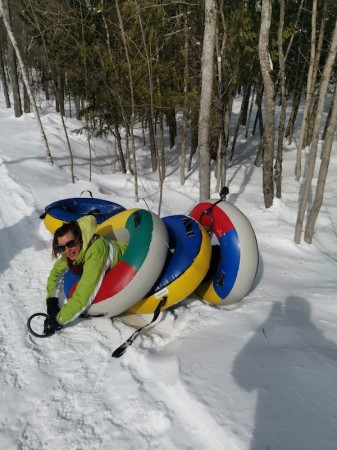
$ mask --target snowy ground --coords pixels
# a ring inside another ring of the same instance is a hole
[[[156,175],[150,173],[140,137],[137,141],[139,155],[143,154],[140,196],[146,200],[135,203],[132,177],[111,172],[110,149],[100,141],[94,145],[99,162],[93,170],[93,180],[89,182],[88,151],[85,136],[70,135],[75,157],[76,184],[71,183],[67,150],[59,116],[53,113],[44,113],[42,120],[57,167],[48,166],[34,119],[30,114],[16,119],[12,110],[6,110],[0,97],[0,169],[1,191],[0,222],[0,289],[1,293],[0,328],[0,448],[4,450],[109,450],[113,448],[124,450],[335,450],[337,446],[337,271],[336,150],[331,162],[325,197],[312,245],[295,245],[293,239],[300,187],[293,177],[295,145],[285,148],[283,195],[268,211],[264,208],[261,190],[261,168],[253,167],[257,144],[255,137],[239,141],[234,163],[228,170],[229,201],[236,205],[250,220],[256,233],[260,252],[260,265],[252,292],[233,310],[223,310],[201,301],[193,296],[160,316],[159,323],[141,336],[120,360],[111,358],[111,354],[135,329],[120,320],[96,319],[81,322],[48,339],[38,339],[27,333],[26,320],[32,313],[44,310],[45,284],[51,266],[51,236],[39,218],[46,205],[58,199],[80,196],[82,191],[90,189],[94,196],[120,203],[127,207],[149,207],[156,213],[158,198]],[[198,201],[198,177],[196,169],[189,175],[185,185],[180,187],[178,159],[172,150],[161,215],[187,214]],[[80,127],[75,120],[67,119],[69,130]]]

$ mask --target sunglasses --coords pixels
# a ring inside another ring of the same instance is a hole
[[[74,238],[63,245],[57,245],[55,248],[55,249],[57,253],[61,253],[65,251],[67,247],[68,248],[73,248],[78,245],[78,243]]]

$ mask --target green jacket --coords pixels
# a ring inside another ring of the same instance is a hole
[[[90,246],[89,244],[95,233],[97,225],[96,220],[93,216],[86,216],[78,219],[78,223],[81,229],[83,242],[82,248],[74,264],[83,264],[83,272],[73,295],[61,309],[56,318],[62,326],[74,320],[91,305],[102,283],[105,273],[119,261],[123,255],[128,243],[113,241],[109,241],[101,237],[97,238]],[[62,255],[57,261],[51,271],[47,283],[47,298],[52,297],[56,295],[56,289],[60,278],[68,268],[66,258]]]

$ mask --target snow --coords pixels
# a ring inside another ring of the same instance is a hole
[[[88,146],[86,136],[70,134],[75,163],[76,184],[71,183],[68,151],[60,117],[50,108],[44,107],[41,117],[57,167],[48,166],[34,118],[30,113],[16,119],[0,97],[0,175],[1,183],[0,238],[1,245],[0,268],[1,307],[0,312],[0,448],[6,450],[57,450],[64,449],[89,450],[128,449],[197,450],[335,450],[337,446],[337,310],[336,306],[337,270],[337,222],[335,181],[337,174],[336,141],[330,166],[325,196],[312,244],[294,245],[293,237],[301,186],[294,178],[295,144],[285,146],[283,194],[268,210],[264,208],[262,190],[262,169],[253,165],[258,143],[255,137],[239,138],[235,155],[227,176],[230,193],[227,198],[249,218],[256,233],[260,254],[259,270],[251,292],[234,308],[226,310],[201,301],[194,295],[161,314],[157,322],[141,335],[120,359],[111,358],[111,354],[139,325],[151,320],[151,316],[130,316],[124,319],[93,319],[79,322],[48,339],[38,339],[27,332],[26,321],[31,314],[45,310],[45,283],[53,262],[51,256],[51,236],[39,218],[46,205],[60,199],[80,196],[82,191],[91,190],[94,196],[119,203],[127,208],[140,207],[158,211],[159,194],[157,175],[150,172],[150,161],[139,129],[136,141],[140,167],[140,202],[135,203],[133,177],[113,172],[118,163],[111,163],[114,148],[99,140],[92,142],[97,159],[89,182]],[[167,151],[168,168],[161,215],[186,214],[198,203],[198,175],[195,163],[184,186],[180,185],[177,149]],[[68,118],[66,122],[69,131],[80,127],[80,122]]]

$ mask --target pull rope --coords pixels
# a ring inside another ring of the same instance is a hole
[[[162,298],[162,299],[157,306],[152,320],[147,324],[143,326],[138,329],[122,344],[115,350],[114,351],[111,356],[117,358],[121,357],[126,351],[129,346],[131,346],[134,341],[143,329],[147,327],[153,323],[158,317],[161,311],[161,308],[165,305],[167,298],[166,296]]]
[[[54,334],[54,333],[43,334],[39,334],[34,331],[31,326],[31,322],[35,317],[40,316],[47,318],[49,317],[49,315],[45,313],[36,313],[32,315],[31,315],[27,321],[27,327],[30,333],[34,336],[40,338],[45,338],[50,336]]]
[[[203,216],[209,216],[210,221],[210,225],[209,227],[205,227],[208,233],[212,233],[213,232],[213,228],[214,220],[212,213],[213,209],[216,205],[222,201],[225,201],[227,196],[229,192],[229,188],[225,185],[221,190],[219,194],[220,195],[220,199],[214,203],[208,208],[200,214],[199,220],[198,220],[201,225]]]

